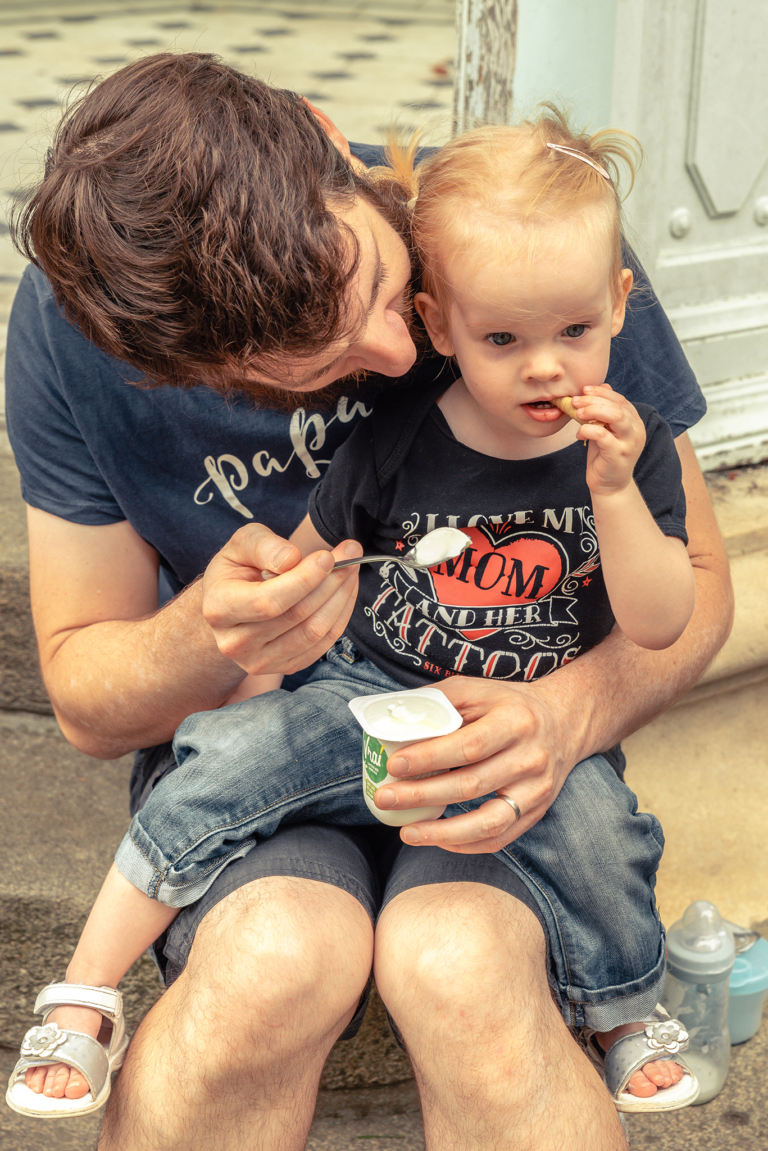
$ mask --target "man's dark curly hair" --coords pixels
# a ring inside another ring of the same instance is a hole
[[[360,258],[355,235],[338,216],[362,194],[407,237],[402,188],[382,180],[375,184],[356,174],[331,142],[301,97],[240,73],[210,55],[162,53],[134,62],[98,84],[68,110],[57,130],[43,179],[17,214],[13,233],[17,247],[45,273],[67,318],[103,351],[142,370],[148,384],[184,386],[208,385],[222,392],[245,386],[243,376],[254,364],[278,378],[286,357],[312,358],[337,339],[353,337],[358,317],[347,312],[346,293]]]

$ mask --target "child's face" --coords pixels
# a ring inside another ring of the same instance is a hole
[[[421,292],[415,302],[438,352],[458,358],[465,393],[462,406],[468,418],[488,427],[493,442],[508,441],[511,450],[520,438],[546,438],[564,429],[569,419],[549,402],[552,398],[582,394],[584,386],[605,383],[610,351],[610,340],[623,326],[626,297],[632,282],[631,271],[622,271],[619,291],[610,280],[610,245],[590,230],[570,236],[567,244],[555,236],[539,245],[534,263],[526,257],[511,261],[490,257],[487,262],[455,259],[445,270],[454,296],[446,326],[434,299]]]

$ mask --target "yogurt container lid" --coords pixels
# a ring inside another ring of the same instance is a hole
[[[458,729],[462,724],[462,717],[442,692],[432,686],[415,689],[361,696],[349,701],[348,706],[366,733],[380,740],[411,742],[448,734]]]
[[[761,938],[744,955],[737,955],[729,980],[729,990],[732,995],[744,995],[768,991],[768,940]]]

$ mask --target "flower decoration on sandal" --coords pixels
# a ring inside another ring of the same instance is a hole
[[[662,1051],[670,1055],[677,1054],[687,1046],[689,1035],[677,1020],[667,1020],[647,1025],[644,1030],[647,1037],[649,1047],[655,1051]]]
[[[49,1024],[44,1026],[38,1026],[31,1029],[25,1035],[21,1049],[21,1056],[40,1058],[46,1058],[52,1055],[54,1051],[66,1041],[67,1036],[56,1024]]]

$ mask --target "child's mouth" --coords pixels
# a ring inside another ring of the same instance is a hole
[[[531,417],[538,422],[553,422],[561,418],[563,414],[557,407],[547,400],[541,400],[528,403],[523,405]]]

